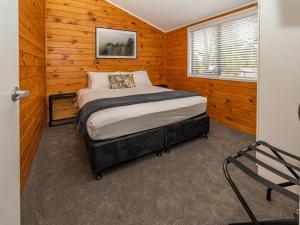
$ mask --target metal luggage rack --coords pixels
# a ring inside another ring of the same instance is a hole
[[[276,191],[293,200],[297,202],[299,201],[299,196],[293,192],[285,188],[291,186],[299,185],[299,176],[296,172],[300,172],[300,168],[290,163],[283,159],[283,155],[300,163],[300,158],[294,155],[274,147],[267,143],[262,141],[258,141],[247,148],[238,152],[235,154],[225,159],[223,166],[225,176],[242,205],[246,211],[252,222],[248,223],[236,223],[231,225],[252,225],[250,224],[259,225],[298,225],[298,216],[300,215],[295,215],[295,219],[287,220],[259,221],[257,219],[244,198],[240,192],[236,185],[233,181],[228,171],[228,165],[233,164],[246,174],[258,182],[262,184],[267,187],[267,195],[266,199],[271,202],[271,194],[272,190]],[[287,181],[279,184],[276,184],[260,176],[254,171],[245,165],[238,159],[245,158],[259,165],[280,177]],[[250,153],[251,152],[259,153],[281,164],[286,167],[292,176],[282,172],[275,168],[252,156]],[[269,149],[274,155],[272,155],[263,150],[259,149],[259,146]]]

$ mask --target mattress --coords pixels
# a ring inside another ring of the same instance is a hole
[[[179,122],[196,116],[206,112],[207,102],[207,98],[200,96],[194,96],[192,97],[154,102],[137,104],[106,109],[93,113],[87,121],[86,125],[88,134],[92,140],[97,141],[111,139],[151,129]],[[141,94],[164,92],[165,91],[171,91],[173,90],[154,86],[146,85],[147,86],[122,89],[109,89],[105,88],[93,89],[83,89],[78,92],[78,105],[80,109],[87,103],[94,100],[99,99],[125,96]]]

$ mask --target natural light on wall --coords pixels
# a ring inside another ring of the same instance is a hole
[[[208,77],[224,79],[243,80],[256,80],[258,72],[258,23],[257,8],[246,11],[218,19],[207,23],[194,26],[188,29],[189,51],[189,76]]]

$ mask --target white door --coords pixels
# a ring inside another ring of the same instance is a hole
[[[260,28],[260,75],[258,89],[258,139],[266,141],[275,146],[296,155],[300,156],[300,122],[299,115],[300,93],[300,0],[259,0],[259,6]],[[273,180],[276,182],[276,178],[271,176],[267,171],[259,166],[259,173],[264,176]],[[284,167],[282,169],[286,171]]]
[[[18,101],[14,102],[12,101],[11,94],[12,88],[19,85],[19,78],[18,43],[18,0],[1,0],[0,3],[0,57],[0,135],[0,225],[20,225],[20,200],[19,155],[19,105]]]

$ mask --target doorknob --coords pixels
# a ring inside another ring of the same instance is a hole
[[[19,88],[18,87],[14,87],[12,91],[11,97],[12,95],[12,100],[15,101],[28,97],[30,93],[28,90],[23,90],[25,91],[19,90]]]

